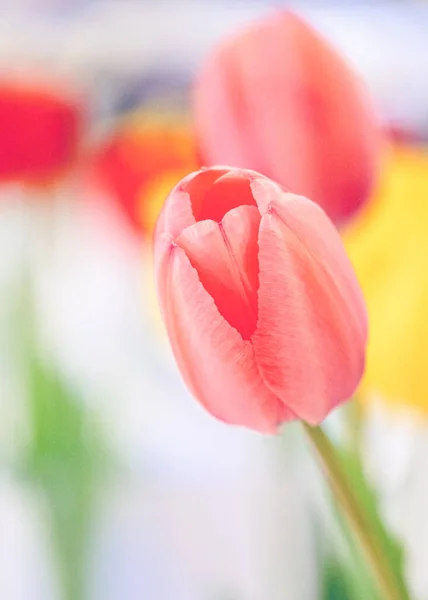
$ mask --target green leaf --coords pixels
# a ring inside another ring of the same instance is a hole
[[[363,598],[363,596],[356,596],[355,593],[350,575],[348,571],[344,565],[336,559],[328,556],[324,562],[321,583],[321,600],[358,600],[358,598]]]
[[[27,282],[23,285],[21,298],[17,305],[17,332],[23,371],[25,375],[29,422],[29,442],[24,460],[24,473],[41,491],[49,509],[52,537],[59,562],[65,595],[68,600],[81,600],[83,593],[85,558],[89,531],[95,507],[97,489],[107,461],[106,446],[98,424],[82,400],[66,379],[53,365],[43,360],[32,305],[31,289]]]
[[[64,585],[69,600],[80,600],[84,566],[84,552],[87,541],[87,536],[93,513],[97,483],[102,462],[102,444],[96,425],[90,418],[84,406],[65,383],[52,368],[44,366],[35,356],[30,362],[30,371],[28,395],[31,430],[31,439],[28,449],[26,468],[28,475],[42,491],[50,509],[52,533],[62,569]]]

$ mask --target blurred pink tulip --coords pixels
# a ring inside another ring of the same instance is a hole
[[[353,214],[368,197],[377,178],[380,160],[381,137],[378,123],[363,85],[338,53],[305,22],[290,12],[284,12],[258,22],[225,41],[211,55],[203,67],[194,89],[194,118],[202,157],[205,164],[225,164],[258,170],[296,193],[302,194],[319,203],[335,222],[341,222]]]
[[[367,327],[365,305],[352,268],[347,258],[337,231],[323,211],[310,200],[287,193],[277,184],[254,171],[218,167],[198,171],[183,179],[171,192],[160,215],[156,229],[154,245],[156,278],[159,301],[173,351],[184,380],[193,394],[208,411],[225,422],[243,425],[261,432],[273,433],[280,423],[299,418],[316,425],[336,406],[352,395],[363,373]]]

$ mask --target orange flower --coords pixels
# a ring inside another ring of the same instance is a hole
[[[58,178],[75,160],[77,153],[82,124],[82,112],[78,104],[66,98],[64,94],[52,86],[4,80],[0,82],[0,181],[22,181],[28,184],[44,185]]]
[[[174,182],[198,166],[194,139],[189,127],[176,119],[155,118],[143,114],[129,120],[118,129],[97,153],[94,160],[96,178],[120,204],[130,223],[138,232],[142,230],[151,231],[161,206],[155,199],[160,197],[154,190],[164,187],[166,181],[171,180],[171,171],[174,175]],[[155,206],[151,206],[154,200]]]

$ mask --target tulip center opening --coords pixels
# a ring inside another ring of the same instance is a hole
[[[258,232],[260,221],[260,213],[256,207],[240,206],[229,211],[219,224],[210,219],[201,221],[187,228],[176,238],[176,242],[185,252],[192,265],[197,271],[202,285],[214,301],[221,316],[240,333],[245,340],[250,339],[257,325],[258,283]]]
[[[220,222],[229,211],[242,205],[257,206],[252,193],[249,178],[230,171],[230,169],[216,169],[214,170],[208,170],[200,174],[188,183],[186,187],[186,191],[189,195],[191,199],[193,213],[196,221],[211,220]]]

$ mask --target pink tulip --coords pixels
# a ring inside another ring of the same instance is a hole
[[[255,169],[297,193],[305,195],[320,204],[334,221],[341,222],[355,212],[368,197],[377,178],[380,160],[380,130],[364,86],[338,53],[306,23],[290,12],[284,12],[258,22],[223,42],[212,54],[204,65],[195,85],[194,96],[194,118],[201,154],[205,164],[230,164],[238,167]]]
[[[363,373],[367,326],[365,306],[357,281],[336,229],[318,206],[306,198],[287,193],[276,183],[253,171],[216,166],[190,174],[173,189],[165,203],[156,228],[154,245],[156,278],[159,301],[173,351],[184,380],[193,394],[208,411],[225,422],[243,425],[261,432],[274,432],[280,423],[298,418],[316,425],[336,406],[352,395]]]

